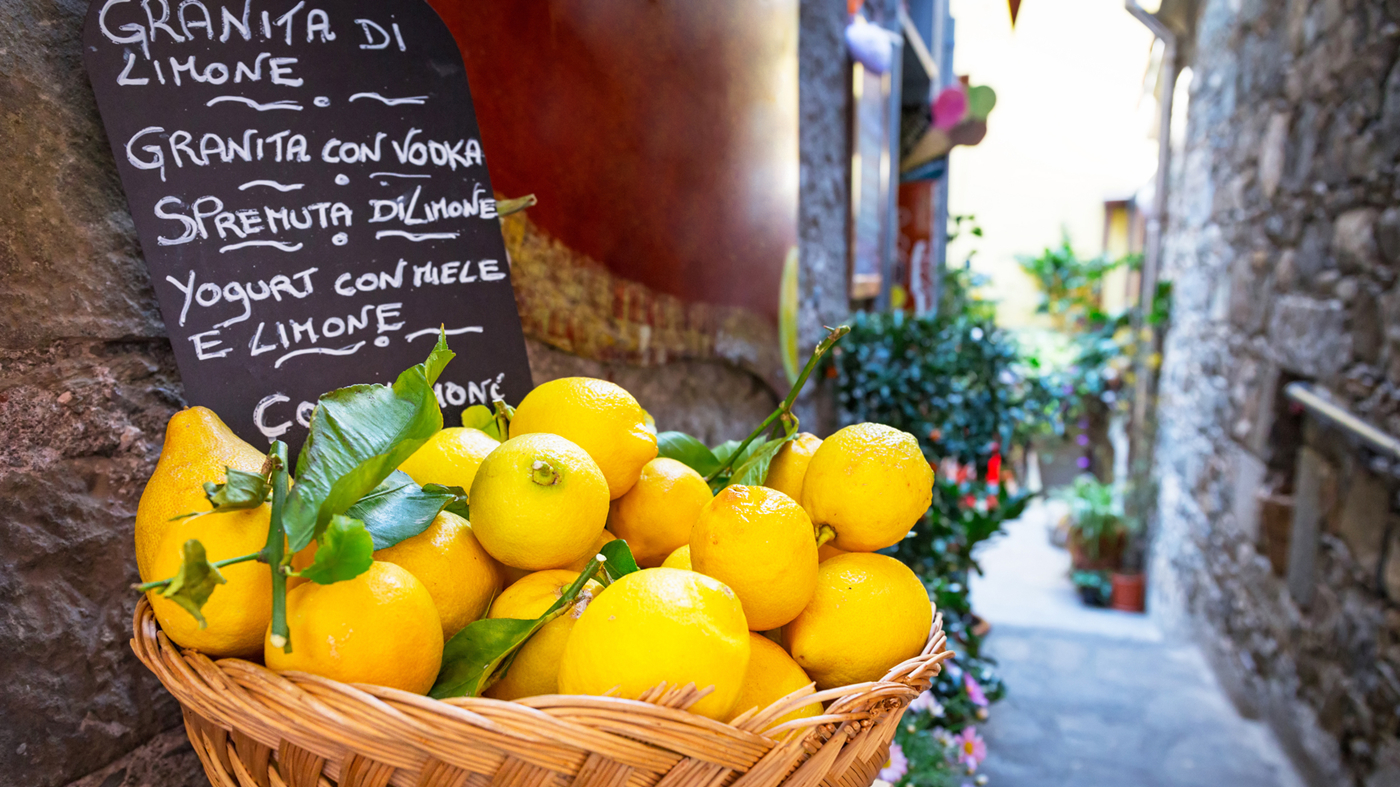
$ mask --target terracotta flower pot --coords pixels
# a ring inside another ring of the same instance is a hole
[[[1114,572],[1112,576],[1112,587],[1110,605],[1112,609],[1128,612],[1143,612],[1145,608],[1145,576],[1140,573],[1125,574]]]

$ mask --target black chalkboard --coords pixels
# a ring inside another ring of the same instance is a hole
[[[501,233],[460,51],[435,11],[420,0],[93,0],[84,31],[85,60],[190,402],[212,408],[241,436],[259,446],[279,437],[298,449],[312,408],[320,393],[354,383],[385,382],[426,357],[443,325],[458,356],[439,381],[438,397],[450,425],[467,405],[519,401],[532,386]]]

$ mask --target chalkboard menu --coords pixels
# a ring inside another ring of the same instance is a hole
[[[467,405],[519,401],[532,385],[498,218],[461,55],[448,29],[422,0],[97,0],[89,8],[84,35],[85,61],[190,401],[213,409],[240,435],[257,446],[279,438],[298,448],[318,395],[353,383],[384,382],[426,357],[443,326],[458,357],[439,380],[437,394],[450,424]]]

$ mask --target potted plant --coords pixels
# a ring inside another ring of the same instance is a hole
[[[1126,544],[1119,567],[1112,574],[1109,606],[1113,609],[1128,612],[1143,612],[1145,608],[1145,576],[1142,570],[1144,560],[1142,540],[1136,537],[1140,529],[1130,520],[1125,531]]]
[[[1120,503],[1116,500],[1112,487],[1099,481],[1089,474],[1080,476],[1058,496],[1070,506],[1070,520],[1068,544],[1074,570],[1079,571],[1111,571],[1119,567],[1126,542],[1127,530]]]

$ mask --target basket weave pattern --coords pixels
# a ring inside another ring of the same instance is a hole
[[[639,701],[610,697],[549,695],[508,702],[484,698],[458,698],[442,701],[384,687],[346,684],[303,673],[277,673],[239,658],[213,661],[194,650],[179,651],[160,630],[144,597],[134,612],[132,650],[182,705],[187,733],[213,786],[222,787],[608,787],[868,787],[887,758],[890,741],[907,704],[930,685],[949,653],[937,613],[923,653],[894,667],[882,680],[816,692],[806,689],[726,724],[684,711],[704,694],[693,687],[657,687]],[[774,719],[815,699],[830,703],[823,715],[784,723],[759,734]]]

